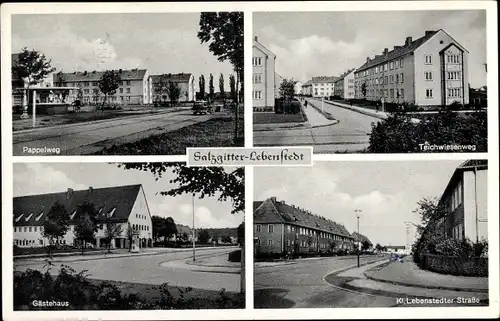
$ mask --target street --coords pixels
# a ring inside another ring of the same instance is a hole
[[[471,297],[472,293],[440,290],[433,290],[395,286],[388,283],[381,283],[366,279],[363,274],[367,270],[388,262],[386,257],[371,256],[361,257],[360,263],[367,265],[357,269],[357,260],[355,256],[344,257],[322,258],[296,260],[292,264],[260,267],[256,266],[254,272],[255,289],[254,294],[255,308],[327,308],[350,307],[366,307],[425,306],[427,305],[417,300],[423,297],[447,297],[456,298],[460,296]],[[456,301],[452,303],[432,304],[427,306],[463,306]],[[484,301],[485,294],[480,297]],[[393,264],[401,264],[397,262]]]
[[[51,150],[60,148],[60,155],[82,155],[89,154],[99,151],[103,148],[135,141],[153,135],[176,130],[183,127],[206,121],[213,115],[193,116],[190,109],[177,112],[162,112],[151,115],[141,115],[73,124],[31,129],[13,132],[13,156],[29,156],[58,155]],[[44,149],[34,153],[35,148]]]
[[[307,129],[281,129],[273,131],[264,131],[254,132],[254,146],[274,146],[314,145],[314,153],[347,152],[352,152],[361,151],[368,147],[369,143],[369,134],[371,131],[371,124],[379,121],[380,119],[349,110],[326,103],[324,103],[324,110],[332,115],[339,123],[333,125]],[[319,106],[321,106],[321,102],[317,100],[307,99]]]
[[[94,279],[158,285],[166,282],[172,286],[193,287],[193,288],[218,291],[224,288],[229,292],[239,293],[240,289],[240,274],[233,271],[225,271],[198,267],[198,266],[185,264],[193,255],[192,249],[166,249],[159,254],[155,249],[145,249],[151,251],[151,255],[132,256],[73,261],[69,258],[63,259],[54,259],[53,273],[57,273],[61,264],[69,265],[77,272],[88,269],[89,278]],[[225,247],[221,248],[197,248],[196,259],[200,260],[204,258],[220,256],[226,259],[229,252],[234,251],[236,247]],[[44,271],[45,262],[40,259],[24,259],[14,261],[14,271],[24,271],[29,268]]]

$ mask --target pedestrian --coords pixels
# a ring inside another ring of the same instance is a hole
[[[304,104],[305,108],[307,108],[308,103],[307,99]]]
[[[381,103],[377,102],[376,105],[376,112],[380,111],[379,110],[379,104]]]

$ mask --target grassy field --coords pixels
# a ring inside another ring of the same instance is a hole
[[[96,155],[185,155],[187,147],[240,147],[244,146],[244,122],[243,117],[239,117],[239,138],[236,145],[233,140],[234,132],[234,117],[217,117],[204,122],[189,126],[170,132],[149,137],[135,142],[107,148],[95,154]]]
[[[277,114],[273,112],[265,112],[267,113],[261,112],[263,113],[253,113],[253,124],[267,124],[284,123],[288,123],[305,122],[306,121],[301,113],[295,114]]]

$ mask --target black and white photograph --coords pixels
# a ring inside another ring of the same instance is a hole
[[[288,146],[303,145],[314,146],[314,153],[442,153],[487,152],[487,83],[486,10],[459,10],[407,11],[293,12],[254,12],[252,60],[253,136],[254,146]]]
[[[312,167],[300,168],[296,167],[254,168],[254,304],[256,309],[302,308],[435,307],[476,307],[489,305],[487,188],[488,160],[441,160],[435,161],[317,162]]]
[[[241,309],[245,308],[244,251],[244,168],[189,168],[181,163],[15,163],[14,167],[13,206],[13,258],[14,262],[13,297],[14,311],[33,310],[173,310],[196,309]]]
[[[185,155],[187,147],[243,147],[243,12],[202,12],[198,13],[161,13],[23,14],[12,15],[11,49],[12,55],[12,123],[14,156],[71,155]]]

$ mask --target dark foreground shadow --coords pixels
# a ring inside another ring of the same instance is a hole
[[[295,301],[290,300],[283,297],[288,293],[288,290],[277,288],[269,288],[265,289],[260,289],[254,290],[254,308],[291,308],[295,305]]]

